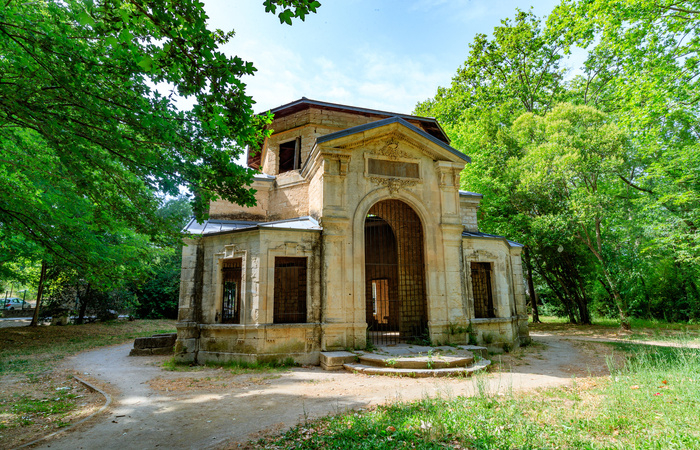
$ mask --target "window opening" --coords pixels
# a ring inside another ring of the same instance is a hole
[[[221,323],[240,323],[240,288],[242,268],[242,258],[237,258],[233,259],[224,259],[222,267],[223,293]]]
[[[298,137],[294,140],[279,144],[279,174],[300,168],[300,137]]]
[[[273,323],[306,323],[307,315],[306,301],[307,293],[307,259],[304,257],[275,257],[274,295]]]
[[[384,324],[388,323],[390,314],[389,309],[389,280],[385,278],[381,279],[372,280],[373,315],[377,324]]]
[[[474,310],[475,318],[496,318],[493,301],[491,277],[492,263],[471,262],[471,273],[474,302]]]

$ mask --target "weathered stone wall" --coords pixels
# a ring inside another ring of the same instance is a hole
[[[233,360],[273,359],[284,353],[301,363],[317,363],[320,349],[320,281],[319,277],[320,237],[318,232],[277,229],[261,229],[205,237],[196,248],[183,255],[183,277],[178,328],[178,343],[175,350],[176,356],[182,360],[199,362]],[[274,298],[274,259],[278,256],[292,256],[307,258],[307,324],[273,324]],[[241,324],[221,324],[222,290],[221,270],[222,261],[227,258],[241,258],[243,267],[241,279]],[[201,303],[196,324],[187,319],[194,316],[188,297],[196,298],[196,283],[189,281],[198,271],[189,269],[196,261],[198,252],[204,262],[201,272]]]
[[[272,221],[296,218],[309,215],[309,182],[301,178],[297,171],[292,171],[278,176],[276,189],[273,189],[270,194],[270,204],[275,206],[268,211],[268,218]]]
[[[209,215],[212,219],[235,220],[268,221],[268,212],[271,208],[270,197],[270,191],[273,187],[274,180],[256,180],[250,187],[256,190],[255,196],[257,204],[251,207],[246,207],[232,203],[222,199],[217,200],[210,203]]]
[[[504,238],[485,238],[463,237],[463,259],[464,263],[463,274],[466,294],[465,299],[465,310],[474,330],[477,334],[480,343],[491,344],[507,344],[516,346],[529,340],[524,285],[520,255],[521,247],[510,247]],[[491,279],[495,314],[496,318],[474,318],[472,283],[470,262],[486,262],[492,264]]]
[[[479,196],[475,196],[460,194],[459,200],[460,202],[460,214],[463,227],[465,231],[478,232],[477,214],[481,197]]]

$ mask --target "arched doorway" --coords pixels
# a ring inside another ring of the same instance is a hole
[[[407,204],[399,200],[382,200],[371,207],[365,220],[364,230],[365,236],[365,273],[366,315],[369,337],[374,345],[387,345],[423,339],[427,334],[427,303],[426,298],[423,229],[420,219],[414,210]]]

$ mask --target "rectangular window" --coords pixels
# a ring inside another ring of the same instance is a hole
[[[471,274],[474,299],[474,308],[475,318],[495,318],[495,314],[493,300],[491,278],[491,263],[471,262]]]
[[[236,258],[234,259],[224,259],[222,266],[223,296],[222,305],[222,318],[221,323],[240,323],[240,290],[242,267],[242,258]]]
[[[273,323],[305,323],[307,315],[306,301],[307,293],[307,259],[304,257],[275,257]]]
[[[300,139],[299,137],[294,140],[279,144],[279,174],[300,168]]]

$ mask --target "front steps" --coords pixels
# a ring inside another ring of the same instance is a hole
[[[343,368],[351,372],[375,375],[386,375],[420,377],[460,376],[469,376],[473,373],[484,369],[491,363],[486,358],[487,348],[467,345],[452,347],[448,346],[432,347],[404,344],[398,345],[380,347],[371,352],[359,351],[322,352],[320,358],[321,366],[326,370],[338,370]]]

